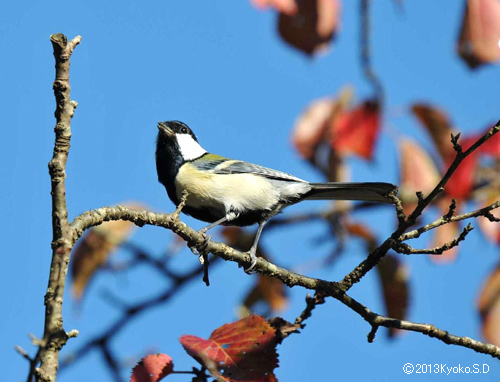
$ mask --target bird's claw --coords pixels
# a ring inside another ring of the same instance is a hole
[[[257,263],[257,257],[253,251],[249,251],[248,253],[250,256],[250,260],[251,262],[249,267],[245,268],[244,267],[244,272],[247,274],[251,275],[257,273],[256,269],[255,271],[254,269]]]
[[[194,247],[190,247],[191,250],[194,255],[199,256],[203,255],[206,252],[208,245],[212,239],[212,236],[208,235],[206,235],[204,230],[202,229],[197,232],[204,234],[204,240],[202,244],[198,246]]]

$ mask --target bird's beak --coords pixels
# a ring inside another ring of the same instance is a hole
[[[168,137],[172,137],[174,135],[174,131],[163,122],[158,122],[158,128],[161,134],[162,134]]]

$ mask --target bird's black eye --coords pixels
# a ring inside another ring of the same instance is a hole
[[[187,128],[186,127],[182,127],[181,129],[181,133],[183,134],[187,134],[188,132]]]

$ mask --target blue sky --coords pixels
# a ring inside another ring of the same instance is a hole
[[[72,58],[71,76],[72,98],[80,102],[72,124],[73,140],[67,168],[67,194],[70,219],[88,209],[136,199],[159,211],[172,211],[172,206],[156,177],[154,150],[157,120],[180,119],[191,126],[207,150],[279,169],[310,180],[321,180],[318,173],[300,159],[289,141],[294,120],[312,99],[336,94],[345,84],[354,84],[359,99],[370,95],[370,88],[361,74],[358,56],[358,2],[344,1],[342,28],[331,53],[311,60],[283,43],[276,34],[275,13],[257,11],[246,1],[184,1],[119,2],[75,1],[65,3],[50,1],[7,2],[0,13],[0,100],[5,136],[0,153],[0,195],[3,202],[2,235],[4,264],[0,284],[4,308],[0,320],[1,355],[3,381],[25,380],[28,364],[12,350],[17,343],[33,354],[27,333],[43,334],[43,301],[49,268],[51,231],[49,180],[47,166],[53,148],[54,104],[52,89],[54,66],[49,35],[56,32],[83,37]],[[464,1],[406,1],[403,13],[390,0],[374,4],[373,62],[387,90],[388,104],[384,129],[373,164],[352,160],[352,180],[398,182],[394,136],[412,136],[430,143],[408,112],[408,106],[419,99],[434,102],[447,110],[460,131],[475,131],[500,118],[498,91],[500,68],[492,66],[471,73],[454,52]],[[369,327],[360,317],[333,300],[317,309],[302,334],[292,336],[279,347],[281,367],[276,371],[280,381],[293,381],[343,379],[388,381],[397,378],[423,378],[402,373],[404,363],[461,365],[488,364],[491,370],[481,380],[498,380],[500,368],[496,360],[413,333],[389,342],[381,329],[374,344],[365,342]],[[187,286],[169,304],[148,312],[133,323],[110,344],[123,360],[133,360],[151,347],[171,355],[178,370],[186,370],[197,364],[183,350],[176,338],[186,333],[207,337],[214,328],[235,319],[238,304],[254,280],[229,262],[213,269],[209,289],[200,280]],[[454,334],[480,338],[479,318],[474,303],[486,276],[498,260],[498,250],[486,244],[476,229],[460,249],[460,257],[450,266],[436,266],[423,256],[403,258],[411,272],[411,320],[431,323]],[[80,330],[80,338],[71,341],[62,353],[67,355],[121,314],[101,297],[106,290],[133,302],[161,291],[165,281],[144,267],[119,275],[102,275],[93,283],[78,315],[68,293],[64,303],[64,328]],[[323,224],[316,223],[266,234],[262,242],[280,265],[289,266],[327,255],[332,246],[312,242],[327,230]],[[60,381],[111,381],[110,376],[95,352],[60,374]],[[363,259],[363,245],[354,241],[334,267],[313,272],[313,276],[336,281]],[[384,312],[375,272],[350,291],[354,297],[377,312]],[[173,236],[158,228],[147,227],[136,231],[133,241],[159,255]],[[390,209],[370,215],[358,214],[355,219],[370,223],[381,240],[395,227]],[[292,321],[304,307],[305,290],[290,290],[290,308],[281,315]],[[174,261],[179,270],[196,264],[197,259],[186,249]],[[285,213],[323,209],[326,205],[312,202],[293,207]],[[203,224],[184,217],[185,221],[197,229]],[[431,374],[423,377],[434,381],[445,377]],[[188,381],[184,376],[172,376],[171,381]]]

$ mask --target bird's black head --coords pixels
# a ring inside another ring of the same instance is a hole
[[[180,168],[185,162],[194,160],[207,153],[199,144],[195,135],[187,125],[179,121],[166,121],[158,123],[158,133],[156,145],[156,163],[158,176],[158,180],[165,186],[170,197],[175,202],[175,178]]]
[[[162,137],[166,139],[172,138],[175,134],[187,134],[191,136],[196,142],[197,140],[195,135],[192,131],[187,125],[182,122],[173,120],[173,121],[158,122],[159,135],[159,139]]]

